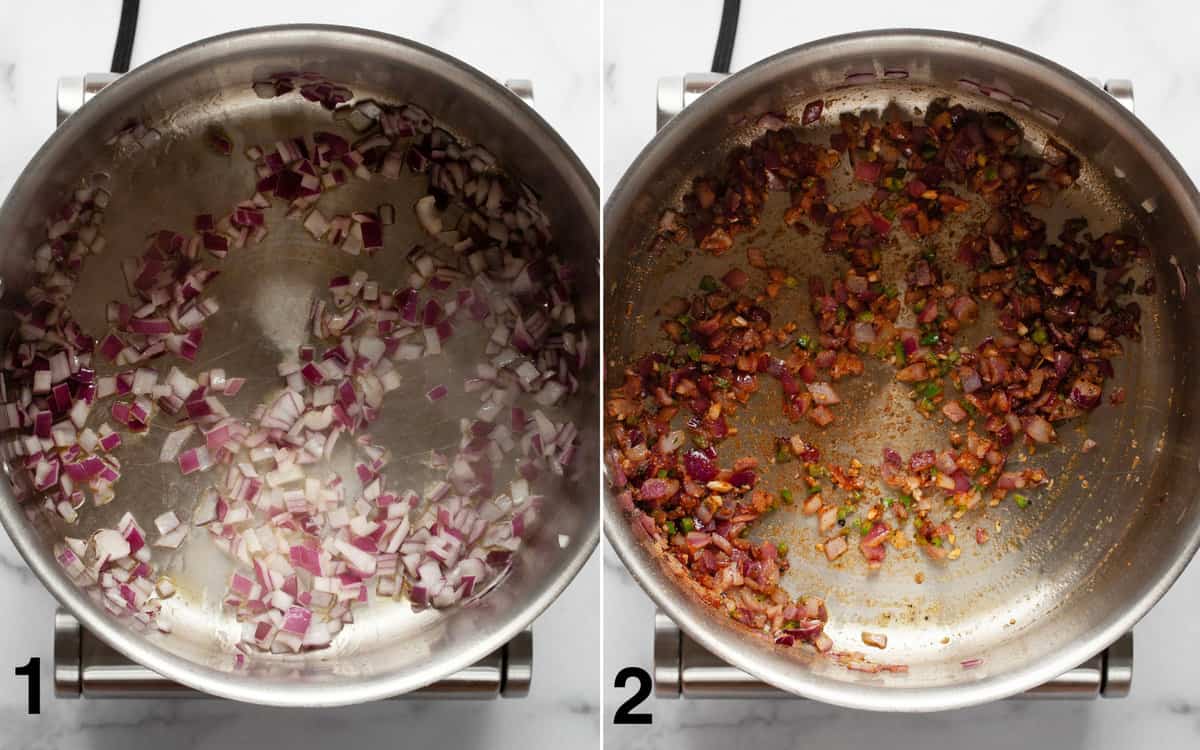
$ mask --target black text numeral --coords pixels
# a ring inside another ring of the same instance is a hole
[[[653,718],[651,713],[634,713],[633,709],[637,708],[651,693],[651,679],[649,674],[645,669],[630,666],[622,669],[617,673],[614,686],[618,688],[624,688],[630,679],[635,679],[638,684],[636,693],[616,709],[613,720],[614,724],[623,725],[647,725],[652,724]]]

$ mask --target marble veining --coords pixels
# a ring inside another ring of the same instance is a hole
[[[335,747],[597,747],[600,740],[599,655],[593,648],[580,655],[578,644],[599,641],[596,595],[600,587],[601,554],[597,553],[567,590],[535,623],[535,661],[532,693],[527,699],[484,702],[390,702],[328,710],[294,711],[256,707],[217,700],[127,701],[72,701],[53,698],[50,676],[54,601],[28,569],[6,535],[0,533],[0,599],[20,609],[0,629],[0,750],[69,750],[93,748],[169,747],[180,750],[256,747],[322,748]],[[212,0],[203,4],[143,3],[133,57],[135,66],[185,43],[237,28],[288,22],[321,22],[367,27],[416,40],[455,55],[498,79],[532,78],[539,112],[571,144],[594,176],[600,173],[602,79],[600,65],[600,7],[586,1],[525,0],[518,4],[465,2],[381,3],[366,0],[241,2]],[[5,195],[28,160],[53,130],[55,82],[58,76],[108,69],[120,5],[116,0],[18,4],[13,0],[0,2],[0,120],[5,141],[0,149],[0,196]],[[11,670],[32,655],[42,658],[42,715],[25,715],[24,683]]]
[[[14,81],[16,67],[15,63],[9,62],[0,63],[0,93],[12,102],[15,98]]]
[[[1137,627],[1133,694],[1129,698],[1086,703],[1004,702],[956,712],[918,716],[875,714],[792,700],[750,701],[648,700],[640,709],[654,714],[650,727],[605,727],[606,747],[636,749],[760,747],[851,748],[878,746],[935,750],[1027,747],[1098,748],[1200,748],[1200,682],[1193,677],[1200,660],[1200,563],[1193,562],[1173,588]],[[1200,47],[1194,40],[1200,7],[1178,3],[1164,4],[1074,0],[993,4],[900,3],[865,0],[852,5],[756,1],[744,3],[732,61],[734,71],[782,49],[830,35],[869,28],[914,27],[949,29],[992,37],[1027,48],[1088,76],[1133,79],[1139,115],[1195,177],[1200,177],[1200,146],[1192,119],[1200,114]],[[720,14],[721,0],[606,1],[604,197],[654,133],[655,84],[659,77],[709,69]],[[617,690],[610,677],[626,664],[651,668],[654,605],[623,568],[613,549],[605,544],[605,719],[632,694],[633,686]]]

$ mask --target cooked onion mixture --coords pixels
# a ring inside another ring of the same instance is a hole
[[[737,237],[757,229],[769,192],[786,192],[791,200],[782,220],[799,235],[818,234],[825,252],[845,259],[840,276],[797,279],[752,246],[736,253],[721,279],[705,276],[689,298],[669,298],[659,310],[664,345],[629,362],[607,397],[608,465],[622,505],[636,524],[703,589],[712,604],[785,646],[805,641],[821,652],[832,652],[824,601],[814,596],[791,597],[779,584],[789,564],[786,546],[750,538],[754,523],[770,510],[794,504],[815,520],[828,561],[859,554],[870,570],[887,565],[889,549],[916,545],[938,562],[958,559],[966,537],[985,545],[989,533],[969,524],[971,510],[1009,500],[1023,509],[1048,476],[1040,468],[1008,460],[1015,449],[1056,442],[1056,426],[1099,407],[1123,340],[1139,341],[1141,309],[1129,294],[1154,292],[1153,276],[1138,287],[1129,272],[1149,252],[1131,235],[1089,233],[1084,219],[1068,219],[1056,239],[1033,211],[1050,205],[1080,177],[1080,161],[1052,139],[1040,156],[1027,153],[1021,128],[1006,115],[935,103],[918,122],[887,114],[881,122],[844,114],[828,143],[805,142],[805,127],[822,119],[822,101],[806,107],[799,127],[772,113],[759,120],[765,134],[728,155],[719,174],[696,178],[680,209],[663,215],[653,249],[691,241],[700,252],[720,256],[733,250]],[[821,459],[821,430],[847,414],[837,383],[860,376],[869,357],[894,366],[896,380],[912,388],[912,408],[947,428],[947,442],[905,456],[891,448],[839,465]],[[778,399],[788,431],[778,436],[770,455],[730,456],[720,446],[738,430],[738,413],[754,398]],[[941,268],[931,242],[954,215],[974,205],[987,209],[957,245],[956,268]],[[902,261],[903,276],[888,279],[880,268],[902,234],[926,249]],[[834,205],[827,184],[841,169],[868,198],[857,205]],[[759,481],[760,468],[779,463],[798,463],[799,486],[770,488]],[[774,302],[782,290],[807,283],[812,308],[805,313]],[[906,666],[870,663],[858,653],[833,653],[854,669],[905,671]],[[863,642],[883,649],[887,637],[864,632]],[[868,478],[878,478],[884,493],[865,493]],[[1112,403],[1124,400],[1123,388],[1109,387]],[[951,271],[968,283],[949,282]]]

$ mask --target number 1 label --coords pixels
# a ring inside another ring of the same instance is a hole
[[[27,677],[27,713],[31,715],[40,714],[40,657],[31,657],[25,665],[15,668],[15,674],[20,677]]]

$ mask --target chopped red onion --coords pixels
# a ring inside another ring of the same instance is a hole
[[[182,452],[178,456],[178,462],[182,474],[187,475],[194,473],[208,470],[212,465],[212,460],[206,447],[202,446]]]
[[[162,462],[168,462],[175,461],[182,447],[195,431],[195,425],[188,425],[178,430],[172,431],[166,438],[161,449],[159,460]]]

